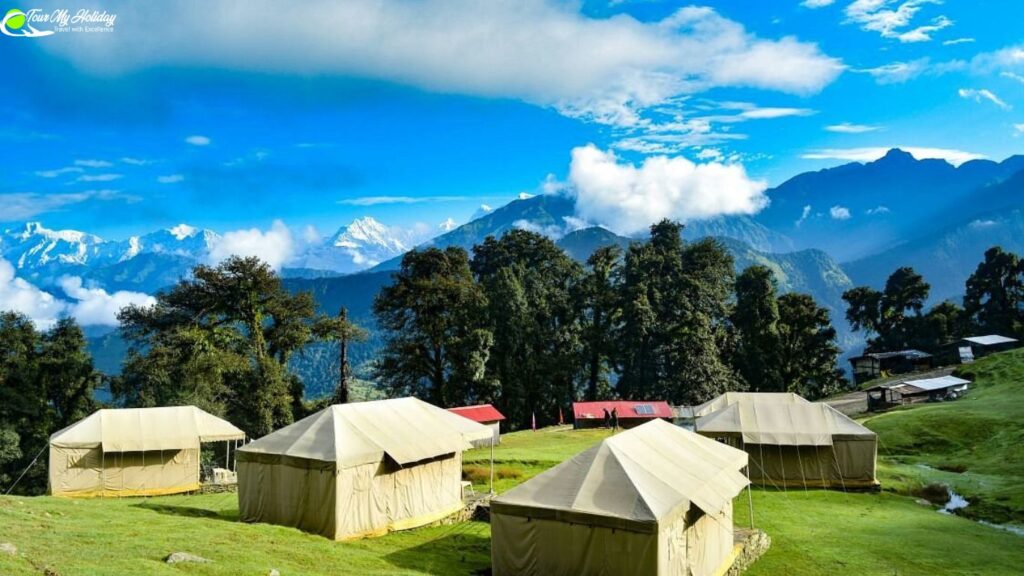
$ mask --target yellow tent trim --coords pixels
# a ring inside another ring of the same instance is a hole
[[[160,496],[178,494],[188,492],[198,491],[201,487],[201,483],[194,483],[180,486],[137,490],[88,490],[52,493],[52,496],[56,497],[78,499],[84,499],[106,497],[118,498],[125,497]]]
[[[730,554],[714,572],[712,576],[725,576],[731,568],[743,549],[743,544],[735,544]]]
[[[460,502],[449,507],[432,513],[414,517],[402,519],[391,523],[384,527],[352,535],[347,535],[336,540],[338,541],[347,541],[386,535],[388,532],[406,530],[421,527],[444,519],[458,512],[463,509],[464,505]]]

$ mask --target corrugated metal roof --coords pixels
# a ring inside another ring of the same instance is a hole
[[[869,353],[864,355],[864,356],[883,359],[898,357],[904,357],[910,359],[919,359],[928,358],[932,356],[931,354],[918,350],[910,349],[909,350],[893,351],[889,352]]]
[[[578,420],[595,419],[603,419],[605,408],[609,411],[616,410],[618,418],[673,418],[673,411],[666,401],[595,401],[593,402],[577,402],[573,404],[574,417]]]
[[[943,377],[915,380],[904,381],[902,384],[912,386],[919,389],[927,391],[939,390],[947,388],[967,384],[971,382],[954,376],[943,376]]]
[[[506,417],[490,404],[482,404],[471,406],[448,408],[449,411],[479,423],[501,421]]]
[[[965,337],[963,340],[976,344],[986,346],[987,346],[1017,342],[1019,340],[999,335],[986,335],[984,336]]]

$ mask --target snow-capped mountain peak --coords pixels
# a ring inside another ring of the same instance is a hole
[[[196,228],[183,223],[168,229],[168,232],[180,241],[193,236],[200,231]]]
[[[385,226],[371,217],[364,217],[355,220],[348,225],[341,228],[332,239],[331,244],[336,247],[358,249],[378,249],[400,253],[409,250],[402,241],[398,238]]]
[[[49,264],[82,265],[91,259],[104,256],[104,240],[94,235],[74,230],[53,230],[46,228],[39,222],[27,222],[23,227],[6,230],[0,243],[0,255],[20,268],[45,266]]]
[[[445,220],[439,224],[438,229],[443,232],[449,232],[453,230],[459,226],[453,218],[450,217]]]
[[[489,205],[485,204],[481,204],[477,209],[471,216],[469,220],[472,221],[482,217],[492,212],[493,212],[494,208]]]

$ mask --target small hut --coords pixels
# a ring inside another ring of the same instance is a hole
[[[453,413],[490,428],[492,432],[491,438],[480,440],[476,440],[472,442],[473,446],[477,448],[486,447],[500,444],[500,423],[505,420],[505,416],[500,412],[491,404],[482,404],[480,405],[450,408],[448,410]]]
[[[858,384],[869,381],[884,375],[899,374],[922,371],[932,368],[934,364],[932,354],[917,350],[910,349],[897,351],[869,353],[849,358],[853,371],[854,379]]]
[[[706,576],[724,574],[734,559],[732,500],[749,483],[741,471],[747,464],[747,454],[656,419],[614,436],[495,498],[491,504],[491,551],[494,576],[603,575],[682,575]]]
[[[85,497],[108,496],[153,496],[193,491],[200,487],[200,448],[202,443],[223,441],[231,443],[243,440],[245,436],[242,431],[228,422],[193,406],[128,409],[102,409],[51,436],[49,442],[49,493],[56,496]]]
[[[878,486],[876,478],[877,438],[876,434],[828,405],[821,403],[763,403],[742,401],[698,419],[696,425],[698,433],[746,451],[750,458],[749,480],[762,485],[780,487],[807,487],[872,489]]]
[[[618,426],[625,429],[634,427],[656,419],[673,420],[673,409],[664,401],[638,401],[613,400],[605,401],[573,402],[574,428],[592,428],[605,426],[605,412],[616,415]]]
[[[872,411],[882,410],[897,406],[922,402],[931,402],[953,400],[965,395],[972,382],[950,375],[935,378],[912,380],[901,382],[874,386],[866,390],[868,405],[868,409]]]
[[[239,513],[243,521],[281,524],[338,540],[378,535],[429,524],[462,509],[462,453],[475,440],[490,439],[491,429],[414,398],[404,398],[332,406],[261,438],[238,450]]]
[[[1000,335],[985,335],[981,336],[973,336],[964,338],[949,347],[956,350],[950,355],[959,359],[961,363],[967,363],[990,354],[1017,348],[1020,344],[1017,339]]]

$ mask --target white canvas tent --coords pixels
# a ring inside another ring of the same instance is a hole
[[[243,521],[272,523],[295,527],[337,540],[379,535],[392,531],[420,526],[444,518],[462,507],[461,454],[475,440],[491,437],[491,429],[417,399],[406,398],[332,406],[246,445],[237,452],[240,514]]]
[[[495,576],[520,575],[716,575],[733,561],[732,499],[749,483],[741,471],[747,464],[746,453],[702,437],[659,419],[618,434],[495,498],[491,503],[492,567]]]
[[[242,431],[228,422],[193,406],[128,409],[103,409],[66,428],[51,435],[49,442],[49,490],[52,495],[78,497],[160,495],[191,491],[200,488],[199,453],[201,443],[242,440],[245,436]]]
[[[721,440],[748,453],[750,458],[749,478],[752,482],[775,487],[872,488],[878,485],[875,475],[877,452],[877,435],[828,405],[821,403],[765,403],[741,401],[697,420],[696,429],[699,434]]]
[[[736,392],[726,392],[705,403],[682,410],[679,416],[693,418],[705,416],[739,402],[757,402],[763,404],[805,404],[810,402],[795,393],[786,392],[782,393]]]

